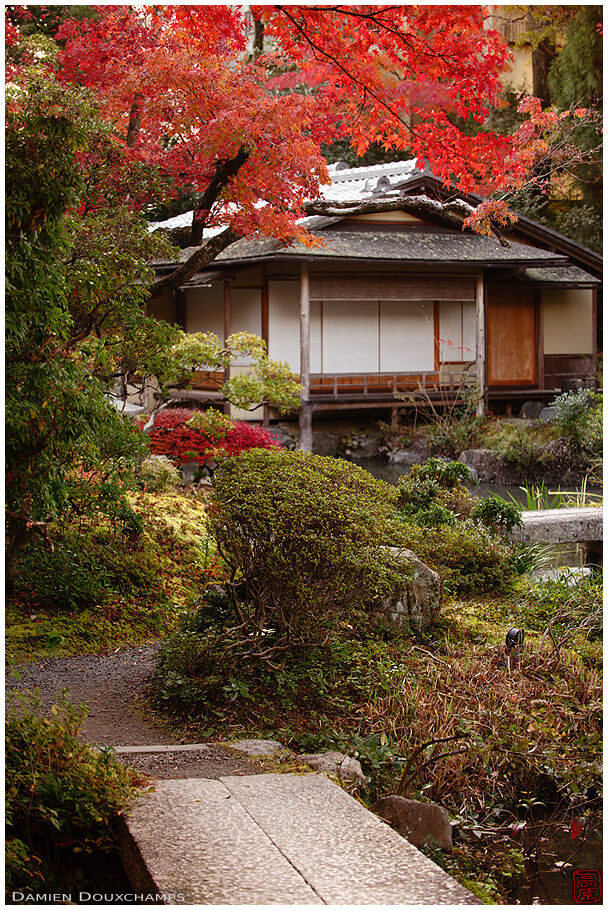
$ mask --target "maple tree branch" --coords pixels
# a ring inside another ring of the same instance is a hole
[[[231,229],[227,229],[220,234],[212,238],[203,246],[199,247],[187,260],[168,275],[157,280],[150,286],[149,298],[154,299],[166,291],[175,290],[188,281],[198,271],[218,256],[221,252],[238,238],[238,234]]]
[[[461,218],[466,218],[474,212],[475,208],[463,200],[459,199],[446,203],[441,203],[424,196],[407,196],[385,201],[376,201],[372,200],[356,203],[340,201],[336,202],[317,200],[305,204],[304,209],[308,215],[322,215],[329,216],[333,215],[364,214],[371,214],[383,211],[399,211],[405,207],[411,207],[430,214],[438,214],[448,217],[456,223],[461,224]]]
[[[409,125],[402,120],[398,113],[394,110],[375,92],[341,64],[339,60],[312,40],[305,30],[287,10],[285,7],[275,7],[279,12],[286,17],[293,26],[302,36],[314,51],[329,60],[355,84],[361,88],[365,94],[369,93],[379,105],[387,110],[390,115],[394,118],[414,136],[414,132]]]

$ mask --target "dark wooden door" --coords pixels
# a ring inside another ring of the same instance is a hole
[[[537,311],[534,291],[523,287],[488,287],[487,307],[488,386],[533,386],[537,384]]]

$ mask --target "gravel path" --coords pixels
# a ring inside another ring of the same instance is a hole
[[[158,648],[157,644],[121,649],[111,654],[50,659],[8,668],[6,686],[6,704],[15,703],[14,693],[38,690],[43,712],[48,713],[65,688],[72,705],[86,704],[89,712],[81,728],[81,736],[87,742],[102,746],[144,746],[177,744],[185,740],[163,726],[161,719],[143,707],[142,701],[153,667]],[[118,755],[120,761],[137,768],[153,777],[166,778],[202,777],[215,778],[230,774],[257,773],[263,770],[259,763],[229,754],[223,746],[212,744],[200,751],[172,752]],[[19,678],[12,674],[17,669]]]

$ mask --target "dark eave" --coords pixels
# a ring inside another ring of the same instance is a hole
[[[544,287],[579,288],[596,288],[601,284],[600,280],[575,266],[535,268],[527,268],[518,279],[526,283]]]

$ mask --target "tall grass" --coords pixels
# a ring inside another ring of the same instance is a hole
[[[586,475],[579,489],[572,491],[562,490],[560,486],[555,490],[549,490],[544,481],[539,484],[530,484],[519,488],[525,495],[525,500],[522,504],[510,493],[507,497],[508,501],[512,502],[524,511],[557,509],[569,507],[585,507],[602,505],[603,501],[602,494],[592,492],[588,490],[588,479]]]

